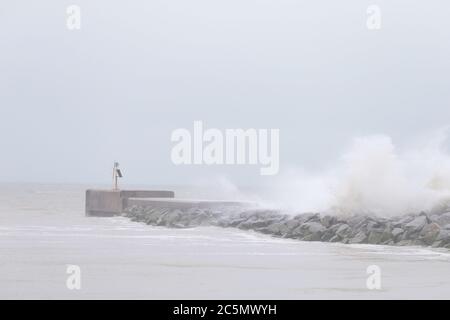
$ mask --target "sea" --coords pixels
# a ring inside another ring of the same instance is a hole
[[[85,190],[90,186],[70,185],[19,184],[0,184],[0,299],[420,299],[450,299],[450,250],[419,247],[401,247],[374,245],[351,245],[291,240],[231,228],[203,227],[184,229],[172,229],[133,222],[125,217],[85,217]],[[194,189],[173,187],[176,192],[185,196],[197,196]],[[73,287],[73,267],[76,266],[78,286]]]

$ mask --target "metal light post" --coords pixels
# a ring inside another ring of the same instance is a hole
[[[123,176],[120,169],[119,168],[119,164],[118,162],[114,162],[113,175],[113,190],[119,190],[118,187],[118,178],[122,178]]]

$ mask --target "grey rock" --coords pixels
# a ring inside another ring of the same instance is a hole
[[[444,241],[435,241],[432,245],[433,249],[434,248],[442,247],[446,245]]]
[[[328,227],[328,231],[333,233],[334,234],[336,233],[339,228],[344,224],[339,222],[335,224],[329,228]]]
[[[443,241],[445,243],[450,243],[450,230],[442,229],[441,229],[435,240],[438,241]]]
[[[365,232],[364,231],[360,231],[351,239],[349,241],[350,244],[355,244],[366,243],[368,238]]]
[[[229,226],[234,227],[236,227],[243,222],[247,220],[244,218],[239,218],[241,217],[233,219],[229,222]]]
[[[283,235],[287,233],[287,227],[283,223],[277,222],[279,223],[274,223],[267,227],[268,232],[275,235]]]
[[[449,224],[450,224],[450,212],[449,212],[438,216],[435,221],[435,222],[441,226],[445,226]]]
[[[379,244],[382,242],[383,236],[383,232],[375,230],[374,230],[370,232],[368,239],[368,243],[371,244]]]
[[[151,212],[151,213],[147,215],[145,219],[142,221],[144,221],[148,224],[156,224],[160,216],[159,212]]]
[[[300,223],[306,223],[304,222],[319,220],[319,214],[315,213],[305,213],[297,216],[294,218],[300,221]]]
[[[436,223],[432,223],[425,226],[420,233],[420,240],[424,242],[425,244],[430,245],[434,242],[439,234],[441,229],[439,225]]]
[[[381,222],[380,221],[376,221],[370,220],[367,224],[367,231],[369,231],[369,232],[374,230],[379,231],[383,229],[384,229],[385,225]]]
[[[319,241],[326,230],[326,229],[321,223],[317,222],[306,222],[308,223],[304,223],[289,233],[288,237],[292,237],[307,241]]]
[[[300,224],[301,223],[297,220],[293,219],[291,220],[290,220],[286,222],[285,223],[285,224],[289,231],[291,231],[298,227]]]
[[[165,208],[155,208],[143,206],[135,206],[125,209],[123,215],[135,221],[143,222],[152,225],[158,225],[176,228],[184,228],[196,226],[209,225],[228,227],[236,227],[246,230],[252,230],[277,236],[299,239],[306,241],[320,241],[350,243],[366,243],[390,245],[397,243],[397,245],[431,245],[435,247],[445,247],[450,246],[450,212],[435,213],[428,215],[424,213],[417,215],[409,215],[390,219],[386,219],[372,216],[356,215],[343,218],[330,215],[320,215],[316,213],[301,214],[294,217],[272,210],[242,210],[235,208],[223,207],[213,211],[200,208],[191,208],[184,210]]]
[[[224,228],[229,227],[229,223],[228,219],[227,219],[223,217],[222,217],[217,220],[217,226],[224,227]]]
[[[208,225],[210,216],[208,213],[203,211],[204,212],[199,212],[199,213],[194,216],[196,217],[191,218],[190,224],[194,225],[195,226],[204,225]],[[237,227],[239,225],[233,225]]]
[[[308,223],[304,223],[301,227],[303,229],[308,233],[313,234],[318,233],[322,234],[326,229],[321,223],[317,222],[306,222]]]
[[[412,245],[419,246],[425,246],[426,244],[425,242],[419,239],[414,239],[416,240],[412,240]]]
[[[158,217],[156,223],[156,225],[161,226],[171,225],[167,222],[169,221],[177,221],[175,220],[179,218],[170,215],[171,211],[167,209],[164,210],[161,210],[161,214]]]
[[[321,241],[328,242],[335,236],[335,233],[328,229],[329,230],[326,230],[323,234],[321,238]]]
[[[394,238],[394,239],[398,238],[402,233],[403,235],[404,230],[400,228],[394,228],[392,231],[392,235]]]
[[[332,216],[327,215],[322,217],[321,217],[320,221],[323,226],[327,228],[331,227],[332,225],[336,223],[337,219],[336,218]]]
[[[414,216],[410,215],[407,215],[393,222],[394,227],[401,227],[405,225],[414,220]]]
[[[396,244],[399,246],[408,246],[412,244],[411,240],[402,240]]]
[[[177,228],[187,228],[187,225],[180,223],[175,223],[170,227]]]
[[[352,217],[347,220],[347,224],[355,228],[357,228],[363,225],[363,224],[367,224],[368,220],[369,219],[365,216],[358,215]]]
[[[301,227],[301,225],[299,226],[290,232],[288,234],[289,237],[296,238],[303,236],[304,232],[304,231]]]
[[[310,219],[306,222],[316,222],[320,223],[320,214],[317,214],[315,215]]]
[[[339,227],[336,231],[336,235],[337,235],[342,238],[344,238],[350,234],[351,230],[350,226],[346,224],[343,224],[339,226]]]
[[[419,238],[419,235],[420,231],[407,231],[407,230],[397,239],[402,240],[413,240]]]
[[[340,237],[337,235],[333,236],[330,240],[330,242],[339,242],[341,241],[341,237]]]
[[[306,236],[301,239],[303,241],[320,241],[321,239],[320,233],[314,233],[310,234]]]
[[[416,217],[415,219],[405,225],[405,229],[409,232],[421,231],[428,221],[427,217],[423,215]]]
[[[246,230],[251,229],[256,229],[264,227],[267,227],[271,222],[270,220],[266,220],[260,219],[256,217],[253,217],[248,220],[240,223],[238,226],[238,228]]]
[[[237,228],[245,230],[251,229],[251,225],[250,225],[249,221],[243,221],[245,222],[241,222],[237,227]]]

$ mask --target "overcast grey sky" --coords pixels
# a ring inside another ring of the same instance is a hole
[[[351,137],[376,133],[388,134],[400,144],[412,135],[448,124],[450,117],[450,2],[443,0],[347,1],[319,0],[173,0],[129,1],[83,0],[68,1],[54,0],[30,1],[2,1],[0,13],[0,181],[17,181],[87,183],[109,183],[111,163],[117,159],[123,167],[127,182],[153,184],[187,184],[216,175],[226,175],[233,181],[244,184],[271,178],[259,176],[258,167],[174,166],[170,160],[170,133],[178,127],[192,128],[193,120],[202,120],[208,128],[281,128],[281,167],[298,166],[317,169],[334,160]],[[69,31],[66,27],[66,7],[72,4],[80,5],[82,12],[81,31]],[[371,31],[366,28],[366,9],[371,4],[379,5],[382,11],[382,30]]]

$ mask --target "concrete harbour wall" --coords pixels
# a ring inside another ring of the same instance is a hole
[[[153,190],[98,190],[90,189],[86,191],[86,197],[85,210],[86,216],[101,216],[106,217],[111,216],[120,215],[128,205],[128,200],[131,198],[135,199],[146,198],[174,198],[175,195],[173,191]]]

